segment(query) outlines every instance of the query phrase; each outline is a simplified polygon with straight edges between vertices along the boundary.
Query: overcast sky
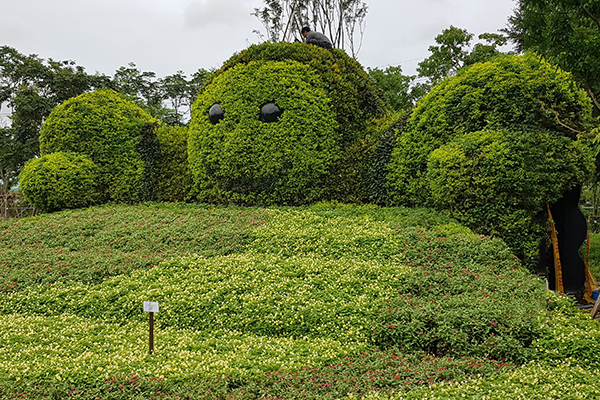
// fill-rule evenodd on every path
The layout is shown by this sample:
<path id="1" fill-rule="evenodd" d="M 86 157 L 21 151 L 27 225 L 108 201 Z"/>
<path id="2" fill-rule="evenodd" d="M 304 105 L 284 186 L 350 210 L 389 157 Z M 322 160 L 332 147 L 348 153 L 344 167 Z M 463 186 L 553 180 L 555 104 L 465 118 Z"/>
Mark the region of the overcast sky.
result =
<path id="1" fill-rule="evenodd" d="M 85 67 L 88 73 L 99 72 L 110 76 L 120 67 L 132 62 L 143 71 L 154 71 L 160 78 L 181 70 L 188 75 L 201 68 L 218 67 L 233 54 L 259 41 L 253 30 L 264 30 L 261 24 L 250 12 L 263 5 L 262 0 L 0 0 L 0 45 L 9 45 L 24 54 L 38 54 L 42 59 L 71 60 Z M 494 32 L 503 27 L 514 6 L 513 0 L 365 0 L 369 8 L 363 45 L 357 59 L 366 67 L 382 67 L 401 64 L 405 73 L 414 74 L 417 63 L 429 55 L 427 50 L 436 35 L 451 25 L 468 30 L 476 35 L 485 32 Z"/>

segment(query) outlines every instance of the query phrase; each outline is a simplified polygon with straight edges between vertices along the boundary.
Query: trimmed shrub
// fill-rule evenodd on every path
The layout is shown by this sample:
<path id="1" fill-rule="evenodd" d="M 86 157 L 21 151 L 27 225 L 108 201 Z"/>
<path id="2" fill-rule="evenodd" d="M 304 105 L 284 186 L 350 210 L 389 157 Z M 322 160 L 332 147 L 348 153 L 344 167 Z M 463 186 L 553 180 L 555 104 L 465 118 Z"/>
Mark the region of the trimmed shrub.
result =
<path id="1" fill-rule="evenodd" d="M 194 106 L 188 144 L 190 163 L 198 199 L 202 201 L 245 204 L 273 204 L 294 205 L 310 203 L 321 200 L 347 200 L 359 197 L 367 157 L 376 139 L 367 133 L 369 123 L 385 114 L 385 106 L 376 88 L 360 65 L 341 51 L 330 51 L 300 43 L 265 43 L 259 46 L 253 46 L 228 60 L 201 91 Z M 277 122 L 261 122 L 260 109 L 268 103 L 274 103 L 283 111 Z M 214 104 L 220 104 L 223 120 L 210 122 L 209 111 Z"/>
<path id="2" fill-rule="evenodd" d="M 453 218 L 482 234 L 493 235 L 503 238 L 521 259 L 537 260 L 537 244 L 545 229 L 545 222 L 542 218 L 545 202 L 554 203 L 565 192 L 584 180 L 591 173 L 593 162 L 591 153 L 579 143 L 555 133 L 535 129 L 528 131 L 483 131 L 466 134 L 433 151 L 430 156 L 426 176 L 433 203 L 437 208 L 447 210 Z"/>
<path id="3" fill-rule="evenodd" d="M 100 174 L 99 183 L 101 202 L 112 201 L 132 203 L 141 199 L 141 180 L 144 169 L 144 163 L 138 151 L 143 132 L 150 125 L 156 123 L 156 120 L 133 103 L 124 99 L 117 93 L 111 90 L 100 90 L 95 92 L 81 95 L 68 100 L 54 109 L 45 122 L 40 132 L 40 149 L 42 155 L 63 151 L 85 154 L 98 166 Z"/>
<path id="4" fill-rule="evenodd" d="M 195 103 L 190 131 L 189 149 L 190 163 L 199 192 L 199 199 L 206 201 L 230 201 L 243 204 L 261 203 L 296 204 L 315 201 L 324 197 L 328 173 L 339 157 L 340 149 L 340 137 L 324 84 L 310 67 L 298 63 L 268 62 L 263 61 L 239 65 L 217 76 Z M 265 123 L 260 120 L 259 115 L 262 106 L 273 101 L 284 111 L 278 122 Z M 208 112 L 215 103 L 220 103 L 225 113 L 225 119 L 214 125 L 210 122 Z"/>
<path id="5" fill-rule="evenodd" d="M 520 130 L 522 126 L 536 127 L 575 139 L 577 131 L 584 131 L 591 120 L 591 104 L 585 93 L 578 87 L 570 74 L 562 71 L 531 54 L 520 56 L 502 56 L 488 62 L 477 64 L 462 70 L 454 77 L 449 78 L 433 88 L 428 95 L 419 101 L 404 130 L 397 138 L 397 146 L 393 153 L 389 169 L 388 181 L 390 186 L 392 204 L 415 205 L 431 205 L 431 195 L 426 177 L 427 163 L 431 152 L 459 135 L 489 129 L 513 129 Z"/>
<path id="6" fill-rule="evenodd" d="M 44 212 L 52 212 L 67 209 L 86 207 L 96 204 L 99 198 L 98 187 L 99 169 L 87 156 L 73 153 L 59 152 L 45 155 L 40 158 L 33 159 L 27 162 L 20 175 L 20 186 L 23 193 L 34 206 Z"/>

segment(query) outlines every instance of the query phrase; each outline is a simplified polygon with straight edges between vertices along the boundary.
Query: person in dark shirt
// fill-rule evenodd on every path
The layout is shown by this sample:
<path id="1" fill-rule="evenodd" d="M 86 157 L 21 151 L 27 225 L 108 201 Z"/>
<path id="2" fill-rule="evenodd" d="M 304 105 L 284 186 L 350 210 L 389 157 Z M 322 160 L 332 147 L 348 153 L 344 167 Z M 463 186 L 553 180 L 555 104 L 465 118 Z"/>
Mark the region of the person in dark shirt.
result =
<path id="1" fill-rule="evenodd" d="M 317 32 L 310 31 L 310 27 L 306 26 L 302 28 L 301 34 L 304 37 L 307 44 L 311 44 L 327 49 L 332 49 L 333 47 L 331 42 L 324 34 Z"/>

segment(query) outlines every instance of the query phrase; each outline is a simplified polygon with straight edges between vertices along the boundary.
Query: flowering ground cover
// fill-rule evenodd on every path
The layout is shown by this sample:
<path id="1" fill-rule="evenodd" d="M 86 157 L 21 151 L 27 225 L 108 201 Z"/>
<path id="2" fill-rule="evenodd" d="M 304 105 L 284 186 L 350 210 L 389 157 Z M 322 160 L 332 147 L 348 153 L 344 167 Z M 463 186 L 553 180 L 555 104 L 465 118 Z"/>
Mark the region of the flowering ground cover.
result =
<path id="1" fill-rule="evenodd" d="M 75 281 L 94 284 L 110 277 L 129 273 L 136 269 L 152 267 L 166 258 L 193 253 L 209 256 L 220 254 L 230 254 L 244 245 L 248 232 L 263 221 L 262 210 L 191 206 L 187 205 L 154 204 L 145 206 L 130 207 L 122 206 L 98 207 L 82 211 L 69 211 L 0 223 L 0 292 L 15 291 L 33 284 Z"/>
<path id="2" fill-rule="evenodd" d="M 8 250 L 0 253 L 0 265 L 20 282 L 0 295 L 0 398 L 67 398 L 92 399 L 205 398 L 422 398 L 487 397 L 489 392 L 530 394 L 536 386 L 560 392 L 595 394 L 591 379 L 600 367 L 600 327 L 574 309 L 571 300 L 544 292 L 541 281 L 524 270 L 502 241 L 472 234 L 456 223 L 429 210 L 390 209 L 324 204 L 308 208 L 254 209 L 152 204 L 143 206 L 95 208 L 0 224 L 0 241 Z M 159 301 L 160 311 L 155 317 L 155 353 L 148 356 L 148 324 L 142 301 Z M 56 274 L 59 247 L 66 266 L 65 275 Z M 119 250 L 136 262 L 122 268 L 123 256 L 110 256 Z M 19 270 L 23 265 L 38 273 L 34 279 Z M 108 256 L 84 257 L 106 247 Z M 19 262 L 12 261 L 20 240 L 22 244 Z M 107 273 L 89 278 L 99 265 Z M 33 265 L 27 264 L 28 251 L 35 255 Z M 148 261 L 136 254 L 152 254 Z"/>

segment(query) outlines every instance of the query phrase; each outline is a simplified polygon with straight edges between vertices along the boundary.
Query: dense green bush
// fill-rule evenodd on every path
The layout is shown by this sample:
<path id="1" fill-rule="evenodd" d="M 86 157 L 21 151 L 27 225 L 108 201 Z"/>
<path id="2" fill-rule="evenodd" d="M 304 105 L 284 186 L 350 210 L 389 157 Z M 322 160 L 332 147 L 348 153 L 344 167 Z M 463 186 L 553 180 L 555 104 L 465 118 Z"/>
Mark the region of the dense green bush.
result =
<path id="1" fill-rule="evenodd" d="M 191 173 L 188 166 L 187 148 L 188 132 L 188 127 L 182 127 L 166 126 L 164 125 L 157 128 L 155 132 L 159 147 L 156 164 L 156 172 L 153 179 L 153 184 L 157 199 L 161 201 L 166 201 L 173 202 L 186 200 L 193 184 Z"/>
<path id="2" fill-rule="evenodd" d="M 294 61 L 310 66 L 325 83 L 331 100 L 331 106 L 335 114 L 346 143 L 351 143 L 361 137 L 365 128 L 374 116 L 379 116 L 383 115 L 387 107 L 382 99 L 382 93 L 359 63 L 341 50 L 336 49 L 332 51 L 300 43 L 271 43 L 267 42 L 260 45 L 254 45 L 227 60 L 219 72 L 225 71 L 239 64 L 246 64 L 252 61 Z"/>
<path id="3" fill-rule="evenodd" d="M 583 183 L 593 171 L 593 161 L 577 137 L 591 126 L 591 102 L 570 75 L 530 54 L 522 56 L 503 56 L 462 70 L 455 76 L 445 80 L 420 101 L 398 137 L 389 167 L 388 181 L 391 204 L 426 205 L 442 209 L 479 233 L 496 235 L 504 239 L 528 265 L 537 258 L 537 245 L 544 232 L 543 206 L 559 199 L 565 191 Z"/>
<path id="4" fill-rule="evenodd" d="M 491 61 L 474 65 L 461 71 L 455 76 L 445 80 L 419 101 L 404 130 L 398 137 L 390 166 L 389 180 L 392 203 L 408 205 L 431 204 L 431 194 L 426 176 L 429 154 L 458 135 L 490 129 L 506 128 L 520 130 L 524 126 L 535 127 L 557 133 L 574 139 L 578 132 L 584 131 L 591 120 L 591 104 L 585 93 L 577 86 L 570 74 L 566 73 L 531 54 L 520 56 L 502 56 Z"/>
<path id="5" fill-rule="evenodd" d="M 100 201 L 134 202 L 141 199 L 141 181 L 144 169 L 144 163 L 138 151 L 143 131 L 149 129 L 147 126 L 156 122 L 151 116 L 134 104 L 124 99 L 112 90 L 101 90 L 91 93 L 87 93 L 68 100 L 54 109 L 45 122 L 40 132 L 40 148 L 42 155 L 63 151 L 67 151 L 87 155 L 99 168 L 99 177 Z"/>
<path id="6" fill-rule="evenodd" d="M 38 209 L 45 212 L 51 212 L 66 209 L 85 207 L 96 204 L 99 199 L 98 187 L 99 169 L 87 156 L 65 152 L 58 152 L 45 155 L 40 158 L 30 160 L 25 166 L 20 176 L 20 186 L 23 193 L 30 202 Z"/>
<path id="7" fill-rule="evenodd" d="M 359 64 L 341 51 L 329 51 L 300 43 L 266 43 L 259 46 L 254 46 L 231 58 L 201 91 L 194 106 L 188 144 L 191 169 L 199 199 L 203 201 L 230 202 L 245 204 L 303 204 L 325 199 L 347 200 L 358 197 L 365 168 L 365 161 L 376 139 L 366 131 L 369 123 L 383 115 L 385 107 L 375 87 Z M 263 123 L 259 118 L 261 107 L 272 101 L 284 112 L 277 122 Z M 216 124 L 210 123 L 208 113 L 213 104 L 220 104 L 224 111 L 224 119 Z"/>
<path id="8" fill-rule="evenodd" d="M 458 136 L 452 141 L 432 152 L 430 156 L 426 176 L 431 194 L 431 199 L 436 207 L 447 210 L 451 216 L 480 233 L 502 237 L 520 258 L 537 259 L 537 239 L 545 232 L 545 225 L 542 217 L 545 203 L 552 203 L 560 198 L 562 194 L 584 180 L 591 173 L 592 159 L 590 152 L 580 143 L 555 133 L 537 130 L 518 132 L 505 130 L 501 131 L 481 131 Z"/>

